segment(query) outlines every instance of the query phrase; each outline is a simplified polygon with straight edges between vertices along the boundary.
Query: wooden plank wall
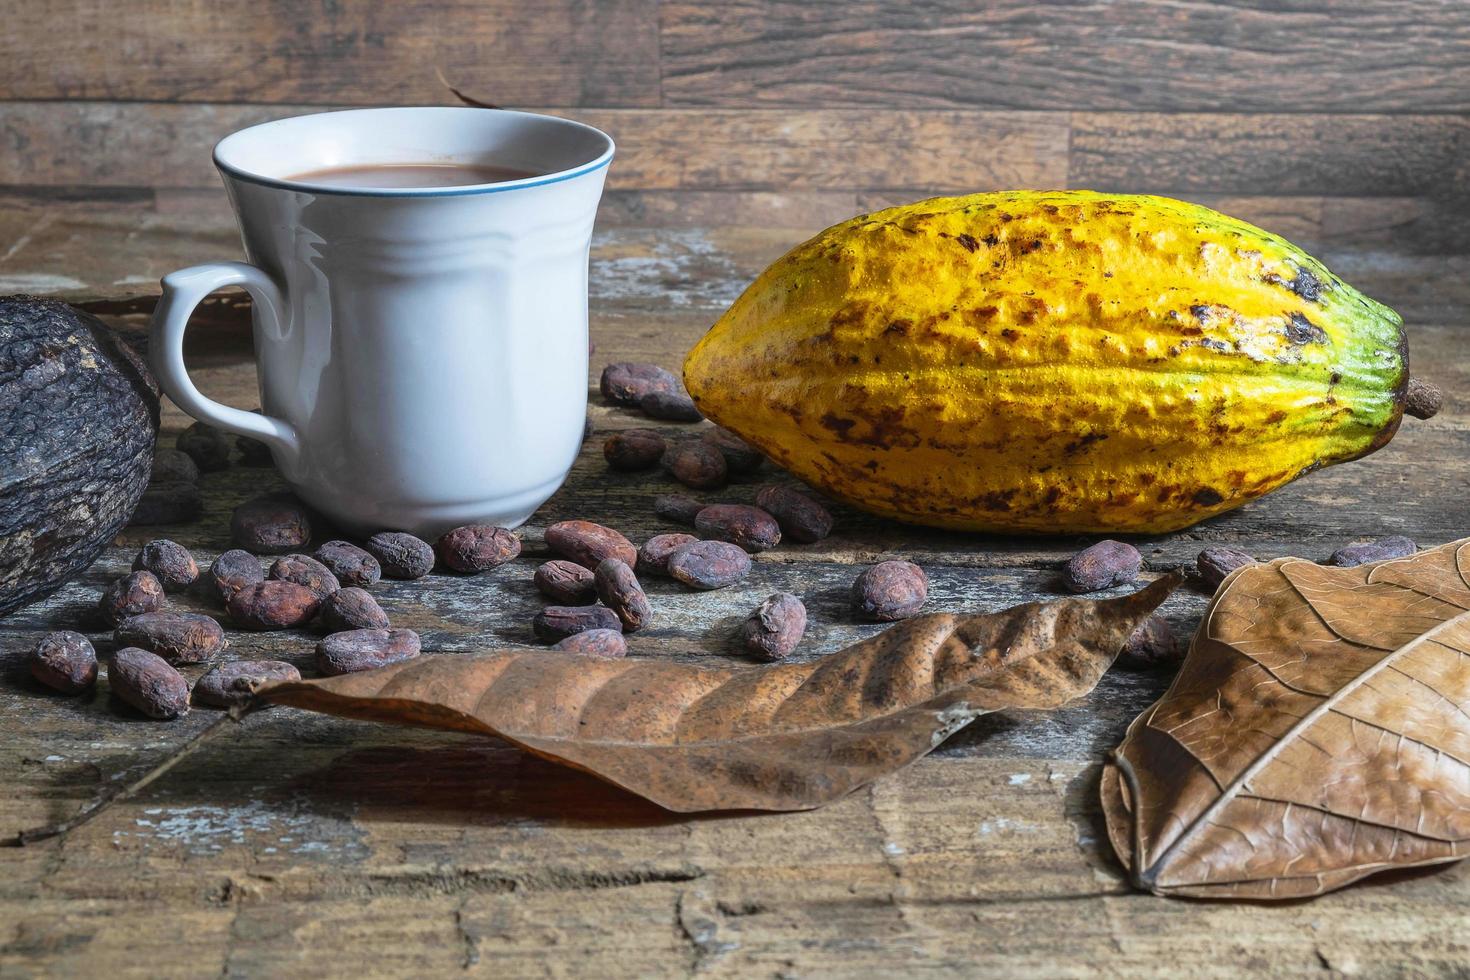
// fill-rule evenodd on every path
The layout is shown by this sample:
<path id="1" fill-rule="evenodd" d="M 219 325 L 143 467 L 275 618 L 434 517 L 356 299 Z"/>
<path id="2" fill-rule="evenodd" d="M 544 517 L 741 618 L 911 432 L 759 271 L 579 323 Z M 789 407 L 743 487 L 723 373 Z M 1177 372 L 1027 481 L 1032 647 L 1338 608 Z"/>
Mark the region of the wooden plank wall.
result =
<path id="1" fill-rule="evenodd" d="M 1221 207 L 1307 243 L 1429 255 L 1469 251 L 1470 5 L 1462 0 L 881 0 L 536 0 L 256 0 L 140 0 L 124 9 L 102 0 L 10 0 L 0 46 L 0 192 L 6 200 L 60 197 L 221 207 L 207 151 L 212 141 L 240 125 L 316 107 L 457 102 L 449 86 L 489 103 L 573 114 L 611 132 L 621 145 L 602 221 L 614 224 L 818 227 L 862 210 L 935 193 L 1027 186 L 1081 186 L 1175 194 Z"/>

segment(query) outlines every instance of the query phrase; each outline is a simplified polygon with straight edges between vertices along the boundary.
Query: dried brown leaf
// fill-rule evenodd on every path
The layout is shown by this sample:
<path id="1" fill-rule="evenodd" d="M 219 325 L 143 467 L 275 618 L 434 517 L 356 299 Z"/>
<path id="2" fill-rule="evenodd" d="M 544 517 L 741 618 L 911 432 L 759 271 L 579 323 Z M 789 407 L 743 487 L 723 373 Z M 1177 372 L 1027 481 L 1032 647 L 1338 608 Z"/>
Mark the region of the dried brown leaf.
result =
<path id="1" fill-rule="evenodd" d="M 1134 721 L 1103 775 L 1102 798 L 1112 845 L 1138 886 L 1160 894 L 1260 900 L 1297 898 L 1324 893 L 1381 870 L 1454 861 L 1470 851 L 1470 547 L 1470 538 L 1404 558 L 1351 568 L 1331 568 L 1295 558 L 1240 568 L 1223 583 L 1213 600 L 1180 673 L 1164 697 Z"/>
<path id="2" fill-rule="evenodd" d="M 931 615 L 907 621 L 861 643 L 810 663 L 711 668 L 654 660 L 607 660 L 550 651 L 500 650 L 469 657 L 427 657 L 378 670 L 318 680 L 276 683 L 259 692 L 265 700 L 334 715 L 500 736 L 537 755 L 582 769 L 677 812 L 723 809 L 795 810 L 823 805 L 913 761 L 981 714 L 1006 708 L 1052 708 L 1091 690 L 1133 630 L 1179 582 L 1172 574 L 1129 596 L 1107 600 L 1072 599 L 1023 605 L 987 615 Z"/>

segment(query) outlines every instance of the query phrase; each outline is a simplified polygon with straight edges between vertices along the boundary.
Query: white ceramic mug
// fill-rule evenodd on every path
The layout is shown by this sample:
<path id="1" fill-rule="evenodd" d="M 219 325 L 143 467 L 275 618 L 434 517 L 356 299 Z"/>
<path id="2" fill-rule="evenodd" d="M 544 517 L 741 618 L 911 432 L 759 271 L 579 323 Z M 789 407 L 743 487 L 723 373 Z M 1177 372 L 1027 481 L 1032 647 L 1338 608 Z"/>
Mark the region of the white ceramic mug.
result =
<path id="1" fill-rule="evenodd" d="M 282 475 L 301 498 L 348 531 L 365 534 L 393 528 L 430 536 L 464 523 L 521 524 L 561 485 L 578 451 L 584 430 L 587 384 L 587 266 L 594 217 L 614 147 L 610 137 L 586 125 L 549 116 L 471 107 L 357 109 L 289 118 L 247 128 L 220 141 L 213 154 L 239 221 L 248 261 L 208 263 L 169 274 L 152 323 L 151 363 L 166 394 L 198 421 L 266 442 Z M 183 337 L 190 312 L 210 291 L 241 285 L 252 295 L 262 415 L 229 407 L 204 397 L 190 380 L 183 359 Z M 334 167 L 425 162 L 505 166 L 541 176 L 493 184 L 415 189 L 326 186 L 291 179 L 292 175 Z"/>

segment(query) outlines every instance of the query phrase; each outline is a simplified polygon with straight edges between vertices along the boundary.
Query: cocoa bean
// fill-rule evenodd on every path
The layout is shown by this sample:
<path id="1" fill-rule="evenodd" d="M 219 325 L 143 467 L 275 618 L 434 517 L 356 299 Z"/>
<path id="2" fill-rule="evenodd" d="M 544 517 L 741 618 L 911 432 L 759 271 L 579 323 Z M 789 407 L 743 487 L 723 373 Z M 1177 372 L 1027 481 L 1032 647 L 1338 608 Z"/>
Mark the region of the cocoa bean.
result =
<path id="1" fill-rule="evenodd" d="M 1406 537 L 1397 535 L 1347 546 L 1334 552 L 1327 563 L 1339 567 L 1354 567 L 1368 563 L 1411 556 L 1417 552 L 1417 543 Z"/>
<path id="2" fill-rule="evenodd" d="M 74 631 L 57 631 L 45 634 L 32 650 L 29 661 L 30 674 L 39 682 L 63 694 L 78 694 L 90 688 L 95 682 L 98 670 L 94 648 L 86 637 Z"/>
<path id="3" fill-rule="evenodd" d="M 366 550 L 379 562 L 384 576 L 391 579 L 409 580 L 421 578 L 432 570 L 434 563 L 434 551 L 428 543 L 406 532 L 385 532 L 374 533 L 365 543 Z"/>
<path id="4" fill-rule="evenodd" d="M 812 543 L 822 540 L 830 534 L 833 526 L 833 517 L 826 507 L 806 494 L 784 486 L 768 485 L 757 492 L 756 504 L 774 517 L 778 523 L 784 536 L 794 541 L 805 543 Z"/>
<path id="5" fill-rule="evenodd" d="M 99 601 L 99 610 L 108 625 L 115 626 L 126 618 L 157 610 L 163 607 L 166 601 L 164 589 L 160 581 L 152 572 L 141 570 L 115 580 L 102 595 Z"/>
<path id="6" fill-rule="evenodd" d="M 212 472 L 222 470 L 229 466 L 230 452 L 230 443 L 225 433 L 201 422 L 195 422 L 177 436 L 175 444 L 177 449 L 189 456 L 201 472 Z"/>
<path id="7" fill-rule="evenodd" d="M 692 526 L 696 515 L 708 504 L 686 494 L 674 493 L 657 495 L 654 499 L 654 512 L 661 518 L 682 524 Z"/>
<path id="8" fill-rule="evenodd" d="M 631 362 L 621 362 L 607 365 L 603 370 L 600 381 L 600 391 L 605 399 L 615 404 L 637 407 L 644 395 L 653 391 L 677 391 L 681 387 L 678 379 L 670 372 L 654 364 Z"/>
<path id="9" fill-rule="evenodd" d="M 676 549 L 670 557 L 667 564 L 669 575 L 693 589 L 712 590 L 730 586 L 746 577 L 751 567 L 751 559 L 744 550 L 735 545 L 720 541 L 697 541 Z"/>
<path id="10" fill-rule="evenodd" d="M 225 632 L 217 621 L 206 615 L 194 613 L 162 611 L 142 614 L 123 620 L 117 627 L 113 636 L 118 647 L 137 647 L 159 655 L 172 664 L 191 664 L 206 661 L 226 646 Z"/>
<path id="11" fill-rule="evenodd" d="M 222 553 L 211 566 L 208 575 L 208 580 L 218 598 L 226 602 L 236 593 L 246 587 L 265 580 L 265 573 L 258 558 L 249 552 L 237 548 Z"/>
<path id="12" fill-rule="evenodd" d="M 129 520 L 129 526 L 151 526 L 184 524 L 197 520 L 203 511 L 202 493 L 197 485 L 192 483 L 151 484 L 141 496 Z"/>
<path id="13" fill-rule="evenodd" d="M 717 426 L 701 434 L 701 440 L 717 449 L 725 457 L 728 474 L 738 474 L 752 472 L 761 466 L 765 458 L 761 451 L 727 429 Z"/>
<path id="14" fill-rule="evenodd" d="M 188 549 L 168 539 L 156 539 L 145 544 L 135 558 L 132 569 L 151 571 L 158 579 L 166 591 L 176 591 L 185 589 L 198 579 L 200 572 L 199 567 Z"/>
<path id="15" fill-rule="evenodd" d="M 708 443 L 697 441 L 686 441 L 673 447 L 665 454 L 664 463 L 673 477 L 681 483 L 695 489 L 716 489 L 724 486 L 728 479 L 728 470 L 724 455 Z"/>
<path id="16" fill-rule="evenodd" d="M 615 558 L 610 558 L 600 562 L 594 573 L 594 583 L 599 600 L 616 614 L 621 623 L 624 632 L 635 632 L 648 624 L 652 618 L 652 608 L 633 570 L 627 563 Z"/>
<path id="17" fill-rule="evenodd" d="M 414 658 L 419 655 L 421 646 L 418 634 L 410 629 L 357 629 L 329 635 L 319 642 L 316 649 L 316 665 L 318 672 L 326 677 L 374 669 Z"/>
<path id="18" fill-rule="evenodd" d="M 390 624 L 388 616 L 371 594 L 359 587 L 349 586 L 332 593 L 323 601 L 319 613 L 320 626 L 329 632 L 335 632 L 359 629 L 387 629 Z"/>
<path id="19" fill-rule="evenodd" d="M 1090 546 L 1072 557 L 1063 568 L 1062 579 L 1064 587 L 1074 593 L 1089 593 L 1133 582 L 1142 568 L 1142 555 L 1131 545 L 1111 539 L 1107 539 Z"/>
<path id="20" fill-rule="evenodd" d="M 154 454 L 150 477 L 149 486 L 160 484 L 194 484 L 198 482 L 200 474 L 199 468 L 187 454 L 177 449 L 157 448 Z"/>
<path id="21" fill-rule="evenodd" d="M 673 553 L 682 546 L 693 543 L 700 540 L 693 535 L 682 533 L 659 534 L 647 540 L 638 552 L 636 570 L 640 573 L 668 576 L 668 562 Z"/>
<path id="22" fill-rule="evenodd" d="M 181 674 L 156 654 L 138 648 L 126 647 L 116 651 L 109 662 L 108 677 L 110 689 L 120 700 L 154 719 L 169 720 L 180 717 L 189 711 L 189 686 Z"/>
<path id="23" fill-rule="evenodd" d="M 365 550 L 345 541 L 333 540 L 324 543 L 313 553 L 313 557 L 331 571 L 343 586 L 367 586 L 380 581 L 382 570 L 378 560 Z"/>
<path id="24" fill-rule="evenodd" d="M 760 508 L 742 504 L 715 504 L 701 510 L 695 519 L 695 530 L 704 538 L 725 541 L 735 544 L 751 552 L 759 552 L 775 546 L 781 539 L 781 530 L 775 518 Z"/>
<path id="25" fill-rule="evenodd" d="M 231 619 L 241 628 L 260 631 L 284 629 L 304 625 L 315 615 L 321 604 L 321 598 L 309 588 L 294 582 L 279 580 L 269 580 L 245 586 L 231 596 L 226 607 Z"/>
<path id="26" fill-rule="evenodd" d="M 911 562 L 899 560 L 889 560 L 877 564 L 863 571 L 854 581 L 851 592 L 853 602 L 860 615 L 867 619 L 883 622 L 891 622 L 909 618 L 917 614 L 927 598 L 928 578 L 922 568 Z"/>
<path id="27" fill-rule="evenodd" d="M 678 422 L 695 422 L 702 421 L 703 417 L 690 396 L 681 390 L 673 391 L 656 391 L 646 392 L 639 400 L 639 407 L 646 415 L 659 420 Z"/>
<path id="28" fill-rule="evenodd" d="M 435 550 L 440 560 L 451 570 L 466 574 L 473 574 L 489 570 L 509 562 L 520 554 L 521 542 L 517 536 L 505 528 L 483 524 L 474 524 L 456 528 L 442 535 L 436 543 Z"/>
<path id="29" fill-rule="evenodd" d="M 621 632 L 611 629 L 591 629 L 564 637 L 553 645 L 552 649 L 583 654 L 608 659 L 615 659 L 625 657 L 627 650 L 626 640 Z"/>
<path id="30" fill-rule="evenodd" d="M 651 429 L 628 429 L 614 434 L 605 441 L 603 451 L 609 467 L 615 470 L 628 472 L 644 470 L 656 466 L 666 450 L 666 443 L 661 434 Z"/>
<path id="31" fill-rule="evenodd" d="M 590 604 L 596 601 L 596 593 L 592 571 L 574 562 L 558 559 L 545 562 L 537 568 L 533 576 L 533 582 L 541 594 L 561 605 L 579 605 Z"/>
<path id="32" fill-rule="evenodd" d="M 581 520 L 572 520 L 555 523 L 545 531 L 545 543 L 557 554 L 589 569 L 594 569 L 605 558 L 616 558 L 630 565 L 636 563 L 637 551 L 628 539 L 618 531 L 598 524 Z"/>
<path id="33" fill-rule="evenodd" d="M 291 664 L 276 660 L 244 660 L 219 664 L 200 677 L 194 684 L 191 697 L 191 703 L 227 709 L 248 702 L 256 688 L 268 682 L 300 680 L 300 672 Z"/>
<path id="34" fill-rule="evenodd" d="M 272 466 L 274 462 L 272 453 L 268 445 L 261 441 L 247 436 L 235 436 L 235 447 L 239 454 L 241 465 L 256 467 Z"/>
<path id="35" fill-rule="evenodd" d="M 1157 615 L 1150 615 L 1129 637 L 1119 655 L 1117 662 L 1120 667 L 1131 670 L 1148 670 L 1177 663 L 1184 655 L 1184 648 L 1178 643 L 1168 622 Z"/>
<path id="36" fill-rule="evenodd" d="M 276 559 L 270 566 L 268 578 L 277 581 L 292 582 L 310 589 L 320 601 L 341 588 L 340 583 L 334 574 L 323 563 L 305 554 L 289 554 Z"/>
<path id="37" fill-rule="evenodd" d="M 233 512 L 231 526 L 233 539 L 240 546 L 256 553 L 273 554 L 293 551 L 306 545 L 311 537 L 311 523 L 304 506 L 290 493 L 273 493 L 254 498 L 238 506 Z"/>
<path id="38" fill-rule="evenodd" d="M 783 659 L 795 649 L 804 633 L 807 621 L 807 613 L 803 602 L 795 595 L 783 592 L 771 595 L 749 614 L 742 626 L 742 639 L 746 650 L 765 660 L 772 661 Z"/>
<path id="39" fill-rule="evenodd" d="M 1209 546 L 1200 551 L 1195 562 L 1201 577 L 1211 589 L 1216 589 L 1231 572 L 1238 568 L 1256 563 L 1256 559 L 1240 550 L 1224 546 Z"/>
<path id="40" fill-rule="evenodd" d="M 572 635 L 594 629 L 608 629 L 621 632 L 622 624 L 617 614 L 607 607 L 598 605 L 580 606 L 548 606 L 535 616 L 532 625 L 536 636 L 544 642 L 551 643 Z"/>

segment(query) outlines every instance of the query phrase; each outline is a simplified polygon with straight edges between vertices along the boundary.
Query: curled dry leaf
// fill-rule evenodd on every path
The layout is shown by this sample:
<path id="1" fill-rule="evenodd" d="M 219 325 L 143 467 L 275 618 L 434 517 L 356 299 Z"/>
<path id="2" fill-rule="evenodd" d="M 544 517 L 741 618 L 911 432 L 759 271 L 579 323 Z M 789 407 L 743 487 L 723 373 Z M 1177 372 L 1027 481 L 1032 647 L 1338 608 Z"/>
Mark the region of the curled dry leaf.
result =
<path id="1" fill-rule="evenodd" d="M 267 701 L 346 717 L 497 735 L 544 757 L 591 773 L 677 812 L 728 809 L 797 810 L 826 804 L 919 758 L 976 717 L 1005 708 L 1052 708 L 1091 690 L 1134 629 L 1180 581 L 1172 574 L 1129 596 L 1106 600 L 1071 599 L 1029 604 L 986 615 L 934 615 L 911 619 L 861 643 L 813 662 L 711 669 L 659 660 L 606 660 L 555 651 L 502 650 L 471 657 L 424 658 L 364 673 L 269 685 L 259 693 Z"/>
<path id="2" fill-rule="evenodd" d="M 1102 797 L 1111 843 L 1136 885 L 1159 894 L 1258 900 L 1299 898 L 1329 891 L 1381 870 L 1451 861 L 1470 854 L 1470 543 L 1467 539 L 1404 558 L 1351 568 L 1333 568 L 1290 558 L 1240 568 L 1224 582 L 1213 600 L 1180 673 L 1163 698 L 1135 720 L 1103 773 Z"/>

